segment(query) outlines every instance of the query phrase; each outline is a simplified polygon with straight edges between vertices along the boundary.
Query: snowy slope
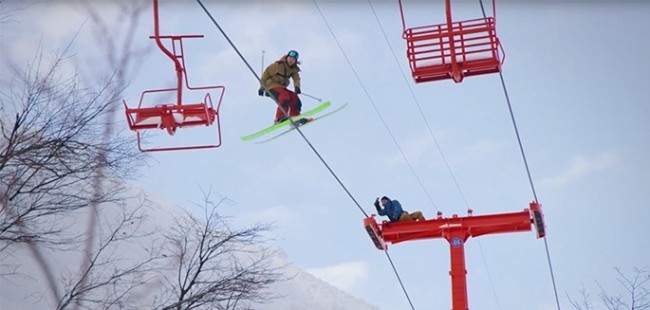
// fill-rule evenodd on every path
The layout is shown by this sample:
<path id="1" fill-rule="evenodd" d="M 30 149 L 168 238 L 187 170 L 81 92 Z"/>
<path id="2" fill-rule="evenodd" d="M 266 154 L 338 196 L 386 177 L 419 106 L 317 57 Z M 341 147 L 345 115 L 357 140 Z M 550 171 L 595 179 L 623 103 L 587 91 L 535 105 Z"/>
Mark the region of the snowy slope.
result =
<path id="1" fill-rule="evenodd" d="M 268 290 L 276 297 L 265 303 L 253 305 L 253 309 L 281 310 L 302 309 L 322 310 L 345 309 L 363 310 L 378 308 L 354 297 L 298 268 L 291 264 L 283 251 L 279 248 L 272 259 L 274 267 L 282 267 L 283 277 L 290 280 L 273 283 Z M 27 247 L 19 247 L 8 256 L 2 255 L 1 273 L 9 273 L 15 266 L 19 275 L 0 278 L 0 309 L 6 310 L 15 309 L 27 310 L 34 309 L 52 309 L 56 307 L 48 290 L 42 273 L 38 268 L 31 252 Z M 119 245 L 112 257 L 120 258 L 112 261 L 117 263 L 130 261 L 145 256 L 142 245 L 153 244 L 162 239 L 162 234 L 170 230 L 175 224 L 174 219 L 186 216 L 186 212 L 179 207 L 158 199 L 154 199 L 139 189 L 124 184 L 114 180 L 110 186 L 122 186 L 128 199 L 124 206 L 127 211 L 138 210 L 145 218 L 141 225 L 131 227 L 127 225 L 123 229 L 126 233 L 138 231 L 154 233 L 131 243 Z M 81 263 L 82 252 L 72 246 L 64 250 L 40 249 L 50 265 L 50 269 L 60 283 L 65 281 L 63 276 L 78 270 Z M 99 207 L 101 216 L 98 227 L 108 227 L 110 222 L 120 218 L 123 209 L 117 204 L 105 204 Z M 62 220 L 69 222 L 71 231 L 84 232 L 88 221 L 88 209 Z M 139 303 L 138 309 L 149 309 L 154 297 L 145 286 L 136 293 Z M 155 287 L 159 278 L 152 277 L 146 285 Z"/>

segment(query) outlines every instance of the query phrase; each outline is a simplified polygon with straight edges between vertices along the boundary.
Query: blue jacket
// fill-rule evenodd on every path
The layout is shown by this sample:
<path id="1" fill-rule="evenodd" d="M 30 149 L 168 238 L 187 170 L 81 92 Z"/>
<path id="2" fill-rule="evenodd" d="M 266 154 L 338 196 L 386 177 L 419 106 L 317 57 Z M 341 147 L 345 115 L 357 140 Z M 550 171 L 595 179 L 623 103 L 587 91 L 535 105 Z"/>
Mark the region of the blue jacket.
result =
<path id="1" fill-rule="evenodd" d="M 379 207 L 377 209 L 379 215 L 389 216 L 388 217 L 391 222 L 395 222 L 399 221 L 400 215 L 404 212 L 400 203 L 396 200 L 389 200 L 388 204 L 383 208 Z"/>

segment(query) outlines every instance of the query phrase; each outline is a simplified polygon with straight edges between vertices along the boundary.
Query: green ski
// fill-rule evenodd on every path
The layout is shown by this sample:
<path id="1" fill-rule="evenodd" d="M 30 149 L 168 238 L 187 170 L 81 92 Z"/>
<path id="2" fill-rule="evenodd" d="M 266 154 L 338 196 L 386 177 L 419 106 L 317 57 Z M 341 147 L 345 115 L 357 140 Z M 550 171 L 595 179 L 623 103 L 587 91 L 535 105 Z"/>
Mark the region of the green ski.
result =
<path id="1" fill-rule="evenodd" d="M 290 120 L 287 120 L 263 129 L 257 132 L 241 137 L 241 141 L 248 141 L 259 137 L 274 131 L 282 127 L 286 126 L 290 124 Z M 291 118 L 295 121 L 296 120 L 316 114 L 326 109 L 331 105 L 331 101 L 326 101 L 318 106 L 299 115 Z"/>
<path id="2" fill-rule="evenodd" d="M 347 106 L 347 102 L 345 104 L 339 107 L 334 110 L 324 114 L 320 115 L 307 123 L 299 126 L 301 128 L 310 124 L 318 120 L 328 116 L 337 112 L 341 110 Z M 254 142 L 258 144 L 259 144 L 267 142 L 273 140 L 286 134 L 296 129 L 297 128 L 290 128 L 285 131 L 267 139 L 259 141 Z"/>

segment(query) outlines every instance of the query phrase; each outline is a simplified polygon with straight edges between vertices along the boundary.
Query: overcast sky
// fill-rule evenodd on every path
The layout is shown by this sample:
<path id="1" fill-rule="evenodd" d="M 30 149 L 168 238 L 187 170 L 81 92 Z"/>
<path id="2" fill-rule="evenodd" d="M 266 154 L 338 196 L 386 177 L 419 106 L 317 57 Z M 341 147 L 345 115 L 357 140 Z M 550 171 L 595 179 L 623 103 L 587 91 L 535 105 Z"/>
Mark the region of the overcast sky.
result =
<path id="1" fill-rule="evenodd" d="M 207 8 L 256 72 L 291 49 L 300 51 L 303 93 L 331 101 L 334 108 L 348 102 L 345 110 L 302 129 L 309 143 L 296 132 L 265 144 L 242 142 L 238 138 L 272 124 L 275 108 L 273 101 L 257 96 L 258 81 L 196 1 L 161 1 L 161 34 L 205 34 L 205 38 L 184 42 L 190 82 L 194 86 L 221 84 L 226 87 L 220 111 L 222 146 L 213 150 L 154 153 L 134 184 L 151 193 L 190 209 L 202 199 L 202 187 L 234 200 L 237 205 L 222 211 L 244 226 L 258 221 L 275 222 L 277 241 L 294 264 L 339 287 L 384 309 L 410 309 L 384 254 L 375 249 L 362 226 L 363 214 L 310 147 L 310 143 L 366 212 L 373 213 L 374 198 L 385 195 L 400 201 L 405 208 L 434 218 L 437 211 L 464 216 L 469 206 L 476 215 L 522 211 L 534 199 L 519 149 L 499 74 L 468 77 L 459 85 L 449 80 L 417 84 L 410 78 L 398 1 L 350 1 L 242 1 L 205 1 Z M 562 308 L 569 309 L 567 294 L 576 296 L 583 285 L 597 296 L 596 282 L 617 293 L 615 266 L 630 274 L 634 267 L 649 267 L 650 167 L 650 91 L 647 74 L 650 69 L 650 4 L 630 1 L 497 1 L 497 32 L 505 51 L 503 75 L 539 201 L 543 206 L 547 226 L 549 253 Z M 537 240 L 533 231 L 513 234 L 483 236 L 466 242 L 468 292 L 470 309 L 556 309 L 544 240 Z M 22 64 L 31 59 L 40 43 L 48 51 L 61 50 L 79 28 L 81 33 L 71 47 L 82 72 L 103 70 L 89 61 L 103 58 L 103 51 L 81 2 L 36 2 L 2 1 L 3 10 L 19 9 L 0 28 L 2 60 Z M 449 244 L 441 238 L 390 245 L 388 249 L 416 309 L 450 309 Z M 150 48 L 124 97 L 134 107 L 142 91 L 174 85 L 173 66 L 148 37 L 154 33 L 150 6 L 136 29 L 134 44 Z M 430 25 L 445 21 L 437 1 L 403 1 L 407 27 Z M 172 138 L 152 136 L 151 143 L 190 141 L 214 142 L 216 128 L 187 128 Z M 461 20 L 481 17 L 479 1 L 458 1 L 451 12 Z M 111 26 L 118 27 L 117 5 L 107 1 L 88 1 Z M 305 110 L 317 105 L 318 101 L 302 95 Z M 128 128 L 120 111 L 119 127 Z M 491 1 L 483 1 L 491 15 Z"/>

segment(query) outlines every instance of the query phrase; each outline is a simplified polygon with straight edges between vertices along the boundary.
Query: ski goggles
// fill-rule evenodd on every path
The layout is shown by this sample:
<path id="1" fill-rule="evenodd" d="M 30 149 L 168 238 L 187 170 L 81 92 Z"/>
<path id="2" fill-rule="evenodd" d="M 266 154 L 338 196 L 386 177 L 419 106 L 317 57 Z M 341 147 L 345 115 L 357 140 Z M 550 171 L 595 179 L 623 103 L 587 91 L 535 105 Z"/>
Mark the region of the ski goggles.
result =
<path id="1" fill-rule="evenodd" d="M 294 50 L 292 50 L 288 52 L 287 55 L 288 56 L 295 58 L 297 60 L 299 56 L 298 52 Z"/>

